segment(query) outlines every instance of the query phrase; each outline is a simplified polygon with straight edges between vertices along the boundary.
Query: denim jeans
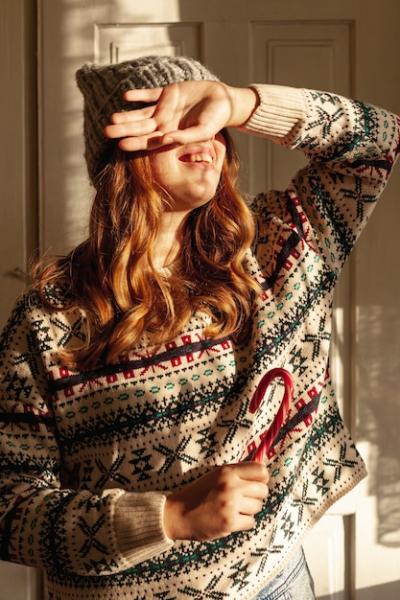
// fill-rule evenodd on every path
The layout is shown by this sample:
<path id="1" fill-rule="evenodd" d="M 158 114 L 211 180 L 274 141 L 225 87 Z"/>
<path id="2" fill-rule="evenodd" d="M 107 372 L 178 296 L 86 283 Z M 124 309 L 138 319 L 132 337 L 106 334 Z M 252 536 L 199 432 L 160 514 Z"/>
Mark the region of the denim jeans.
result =
<path id="1" fill-rule="evenodd" d="M 303 547 L 301 546 L 294 557 L 278 575 L 277 575 L 255 596 L 254 600 L 315 600 L 315 589 L 314 582 L 305 558 Z"/>

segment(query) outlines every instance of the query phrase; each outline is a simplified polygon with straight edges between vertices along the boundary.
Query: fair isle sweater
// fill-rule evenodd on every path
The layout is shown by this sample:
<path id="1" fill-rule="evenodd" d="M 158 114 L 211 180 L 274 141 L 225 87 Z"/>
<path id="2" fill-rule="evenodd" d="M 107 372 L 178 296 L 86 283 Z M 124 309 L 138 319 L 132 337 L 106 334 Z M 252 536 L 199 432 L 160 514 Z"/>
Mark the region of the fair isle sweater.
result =
<path id="1" fill-rule="evenodd" d="M 207 341 L 202 332 L 210 317 L 200 312 L 194 313 L 185 330 L 156 353 L 145 339 L 117 362 L 89 372 L 71 372 L 62 365 L 56 352 L 85 338 L 85 316 L 81 309 L 69 308 L 58 289 L 47 289 L 56 310 L 45 309 L 34 290 L 27 290 L 17 300 L 1 335 L 1 382 L 0 559 L 44 569 L 47 595 L 51 600 L 162 600 L 251 600 L 288 562 L 308 532 L 330 506 L 367 475 L 366 467 L 341 416 L 330 378 L 328 360 L 330 343 L 333 293 L 343 266 L 384 189 L 399 150 L 400 125 L 398 116 L 375 106 L 328 92 L 264 84 L 252 84 L 261 101 L 240 130 L 305 153 L 308 164 L 293 176 L 286 190 L 258 193 L 248 201 L 256 219 L 257 233 L 244 261 L 249 272 L 262 283 L 263 292 L 256 298 L 249 339 L 239 346 L 229 337 Z M 219 465 L 241 461 L 270 426 L 281 402 L 283 387 L 279 379 L 271 385 L 255 415 L 248 410 L 251 398 L 265 372 L 279 366 L 292 372 L 296 386 L 290 411 L 266 459 L 270 473 L 269 492 L 253 528 L 210 541 L 172 540 L 166 536 L 162 521 L 166 496 Z"/>

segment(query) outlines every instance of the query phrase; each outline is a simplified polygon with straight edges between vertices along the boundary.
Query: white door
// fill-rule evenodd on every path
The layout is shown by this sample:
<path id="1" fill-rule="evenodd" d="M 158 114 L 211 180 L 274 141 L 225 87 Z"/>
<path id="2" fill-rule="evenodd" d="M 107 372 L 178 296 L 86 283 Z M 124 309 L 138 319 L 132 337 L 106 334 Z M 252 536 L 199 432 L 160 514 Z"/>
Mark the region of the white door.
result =
<path id="1" fill-rule="evenodd" d="M 83 156 L 82 125 L 82 99 L 74 82 L 74 73 L 83 62 L 114 63 L 147 54 L 189 55 L 202 61 L 230 85 L 245 86 L 253 82 L 267 82 L 333 91 L 382 106 L 400 114 L 400 79 L 398 75 L 398 26 L 400 14 L 399 0 L 387 0 L 376 5 L 372 0 L 321 2 L 314 0 L 302 2 L 223 0 L 163 0 L 65 1 L 44 0 L 40 3 L 40 69 L 39 92 L 41 149 L 40 174 L 40 231 L 41 253 L 65 253 L 84 239 L 92 192 L 88 185 Z M 400 457 L 397 433 L 400 427 L 398 364 L 400 333 L 400 279 L 392 275 L 398 268 L 396 246 L 400 207 L 396 192 L 400 191 L 400 174 L 398 168 L 343 273 L 335 294 L 331 372 L 342 414 L 369 468 L 369 477 L 333 506 L 309 534 L 303 545 L 316 583 L 319 600 L 393 600 L 400 597 L 400 526 L 399 489 Z M 300 153 L 288 151 L 256 137 L 233 132 L 242 160 L 241 190 L 252 192 L 285 187 L 290 177 L 305 161 Z"/>

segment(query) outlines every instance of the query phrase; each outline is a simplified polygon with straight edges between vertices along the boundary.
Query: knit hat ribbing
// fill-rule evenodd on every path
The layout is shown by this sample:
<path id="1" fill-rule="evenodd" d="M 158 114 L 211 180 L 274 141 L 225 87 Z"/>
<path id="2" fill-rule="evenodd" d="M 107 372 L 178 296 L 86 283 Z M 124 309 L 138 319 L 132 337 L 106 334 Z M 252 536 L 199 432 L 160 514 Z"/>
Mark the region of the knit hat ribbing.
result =
<path id="1" fill-rule="evenodd" d="M 107 65 L 85 64 L 76 71 L 76 82 L 84 98 L 84 127 L 85 155 L 89 177 L 93 185 L 96 177 L 105 166 L 110 153 L 116 142 L 105 137 L 103 131 L 104 127 L 110 123 L 111 113 L 145 107 L 148 103 L 140 102 L 128 102 L 122 99 L 123 92 L 132 89 L 163 87 L 174 82 L 190 80 L 210 80 L 219 81 L 218 77 L 208 70 L 204 65 L 192 58 L 183 56 L 172 57 L 155 55 L 150 55 L 114 64 Z"/>

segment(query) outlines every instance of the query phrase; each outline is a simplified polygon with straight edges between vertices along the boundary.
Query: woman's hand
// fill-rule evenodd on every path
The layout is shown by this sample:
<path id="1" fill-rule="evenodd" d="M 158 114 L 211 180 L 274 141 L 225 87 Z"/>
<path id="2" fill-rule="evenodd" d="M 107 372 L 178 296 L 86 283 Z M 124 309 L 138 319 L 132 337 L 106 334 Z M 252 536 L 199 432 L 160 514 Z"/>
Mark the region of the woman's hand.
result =
<path id="1" fill-rule="evenodd" d="M 213 138 L 222 128 L 230 126 L 239 126 L 249 117 L 257 102 L 257 93 L 251 88 L 234 88 L 222 82 L 206 80 L 191 80 L 169 84 L 168 86 L 148 89 L 130 90 L 124 93 L 124 100 L 157 103 L 144 108 L 115 113 L 111 117 L 112 124 L 105 126 L 104 135 L 109 138 L 122 138 L 117 145 L 123 150 L 132 151 L 156 148 L 173 143 L 184 144 L 205 141 Z"/>
<path id="2" fill-rule="evenodd" d="M 200 541 L 211 540 L 228 535 L 232 532 L 252 529 L 255 525 L 254 514 L 260 511 L 269 492 L 268 486 L 269 474 L 267 467 L 261 463 L 253 461 L 228 464 L 216 467 L 195 481 L 185 485 L 178 491 L 168 495 L 166 500 L 164 512 L 164 528 L 167 536 L 174 540 L 181 539 L 188 539 Z"/>

